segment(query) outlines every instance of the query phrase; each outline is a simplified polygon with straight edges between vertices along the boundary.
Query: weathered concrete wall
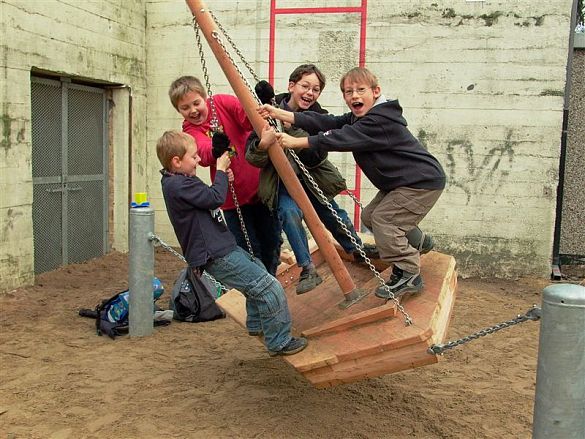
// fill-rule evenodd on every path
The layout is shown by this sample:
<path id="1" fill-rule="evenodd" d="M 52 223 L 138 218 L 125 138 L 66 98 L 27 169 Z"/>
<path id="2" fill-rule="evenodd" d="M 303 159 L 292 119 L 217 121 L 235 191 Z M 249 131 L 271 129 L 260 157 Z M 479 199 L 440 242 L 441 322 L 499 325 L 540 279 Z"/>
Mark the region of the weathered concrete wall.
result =
<path id="1" fill-rule="evenodd" d="M 384 93 L 388 98 L 399 98 L 412 131 L 441 160 L 449 177 L 448 189 L 422 226 L 436 236 L 438 249 L 455 255 L 462 275 L 513 276 L 532 274 L 549 276 L 551 256 L 571 0 L 505 2 L 421 1 L 395 2 L 369 0 L 366 25 L 366 65 L 379 76 Z M 156 232 L 166 240 L 176 243 L 160 194 L 160 178 L 154 145 L 163 130 L 180 127 L 181 118 L 170 105 L 166 92 L 171 81 L 182 74 L 203 75 L 188 9 L 183 0 L 134 0 L 122 3 L 15 0 L 0 0 L 0 97 L 2 106 L 0 176 L 0 276 L 5 290 L 33 281 L 33 257 L 30 104 L 30 75 L 33 68 L 65 76 L 128 86 L 112 91 L 111 230 L 112 247 L 125 249 L 128 191 L 148 191 L 156 211 Z M 274 87 L 284 91 L 289 71 L 302 62 L 316 62 L 328 77 L 328 84 L 320 100 L 333 114 L 346 111 L 336 83 L 347 69 L 358 64 L 359 14 L 312 14 L 276 16 Z M 208 2 L 236 44 L 261 78 L 268 76 L 269 4 L 266 0 L 222 1 Z M 203 41 L 213 93 L 232 92 Z M 279 0 L 276 7 L 360 6 L 360 0 L 304 2 Z M 335 153 L 331 156 L 352 185 L 355 167 L 352 156 Z M 376 192 L 364 178 L 362 188 L 363 202 L 368 202 Z M 337 197 L 348 210 L 353 209 L 346 197 Z"/>
<path id="2" fill-rule="evenodd" d="M 565 168 L 565 181 L 563 187 L 563 198 L 560 245 L 560 254 L 585 256 L 585 192 L 582 188 L 585 188 L 585 34 L 581 34 L 576 42 L 572 61 L 571 88 L 569 103 L 569 110 L 566 163 Z"/>
<path id="3" fill-rule="evenodd" d="M 54 0 L 37 1 L 29 0 L 1 0 L 0 5 L 0 99 L 2 107 L 0 171 L 0 274 L 2 291 L 33 282 L 34 264 L 32 212 L 31 129 L 31 94 L 30 77 L 33 69 L 67 77 L 82 78 L 89 82 L 129 85 L 133 96 L 133 125 L 131 129 L 136 149 L 133 159 L 138 163 L 144 162 L 144 128 L 146 124 L 145 97 L 145 8 L 143 0 L 131 0 L 123 2 L 77 2 Z M 112 163 L 126 163 L 126 167 L 114 166 L 110 170 L 111 182 L 110 240 L 113 248 L 126 248 L 128 172 L 128 131 L 122 132 L 124 126 L 128 127 L 128 90 L 117 90 L 112 91 L 112 101 L 121 105 L 112 108 L 114 122 L 123 120 L 122 128 L 112 134 Z M 139 188 L 144 186 L 144 167 L 136 166 L 133 178 Z"/>
<path id="4" fill-rule="evenodd" d="M 367 9 L 366 64 L 379 78 L 383 91 L 388 98 L 399 98 L 411 129 L 441 161 L 449 177 L 448 188 L 422 226 L 435 235 L 438 248 L 457 257 L 460 274 L 491 276 L 549 275 L 552 250 L 563 102 L 568 49 L 571 0 L 536 2 L 531 0 L 475 2 L 428 1 L 393 2 L 370 0 Z M 332 113 L 346 112 L 337 84 L 344 71 L 358 64 L 360 14 L 314 14 L 278 15 L 276 20 L 275 87 L 283 91 L 290 71 L 301 62 L 314 62 L 322 68 L 329 82 L 320 100 Z M 177 2 L 148 3 L 149 64 L 149 126 L 148 149 L 152 151 L 156 139 L 164 129 L 180 127 L 180 118 L 169 105 L 165 90 L 173 79 L 182 74 L 202 74 L 188 9 Z M 212 6 L 214 12 L 259 75 L 265 79 L 268 72 L 269 2 L 251 1 L 216 1 Z M 207 62 L 215 94 L 230 90 L 213 57 L 208 55 Z M 172 240 L 161 199 L 157 194 L 157 231 Z M 335 162 L 352 183 L 354 166 L 351 156 L 332 154 Z M 360 1 L 313 1 L 310 6 L 360 6 Z M 364 178 L 362 192 L 365 203 L 374 196 L 375 190 Z M 277 8 L 308 7 L 303 1 L 278 1 Z M 159 176 L 154 172 L 149 191 L 156 194 Z M 148 154 L 155 162 L 149 169 L 159 168 L 154 154 Z M 350 211 L 350 206 L 344 197 L 340 201 Z"/>

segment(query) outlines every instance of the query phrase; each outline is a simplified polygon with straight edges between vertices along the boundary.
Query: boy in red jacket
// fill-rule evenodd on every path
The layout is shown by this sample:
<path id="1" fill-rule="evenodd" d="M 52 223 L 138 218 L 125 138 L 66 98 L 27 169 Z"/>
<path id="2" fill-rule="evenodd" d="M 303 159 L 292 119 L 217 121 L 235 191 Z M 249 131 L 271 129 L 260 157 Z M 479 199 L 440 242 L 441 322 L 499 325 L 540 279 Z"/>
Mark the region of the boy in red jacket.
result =
<path id="1" fill-rule="evenodd" d="M 182 129 L 196 140 L 202 166 L 210 167 L 210 176 L 213 181 L 216 173 L 216 159 L 227 150 L 234 152 L 231 166 L 234 176 L 233 186 L 254 255 L 262 261 L 270 274 L 275 275 L 280 261 L 280 250 L 282 242 L 279 224 L 276 218 L 260 200 L 257 195 L 259 176 L 259 169 L 249 164 L 245 158 L 245 143 L 253 128 L 236 96 L 218 94 L 209 99 L 200 80 L 192 76 L 182 76 L 172 83 L 169 90 L 169 95 L 172 105 L 184 118 Z M 237 244 L 244 249 L 249 250 L 240 222 L 235 204 L 232 196 L 228 196 L 222 207 L 227 226 L 236 239 Z"/>

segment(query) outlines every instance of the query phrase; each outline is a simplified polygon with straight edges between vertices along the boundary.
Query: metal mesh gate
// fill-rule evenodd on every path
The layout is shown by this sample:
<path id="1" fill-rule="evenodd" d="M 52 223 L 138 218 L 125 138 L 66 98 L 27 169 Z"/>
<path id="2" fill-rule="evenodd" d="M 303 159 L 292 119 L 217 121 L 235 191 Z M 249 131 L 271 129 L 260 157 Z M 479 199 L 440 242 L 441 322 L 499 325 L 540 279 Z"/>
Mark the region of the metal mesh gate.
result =
<path id="1" fill-rule="evenodd" d="M 65 264 L 84 261 L 104 254 L 106 250 L 107 226 L 107 192 L 106 97 L 102 89 L 78 85 L 65 81 L 58 81 L 39 78 L 31 78 L 32 133 L 33 212 L 35 259 L 35 274 L 48 271 Z"/>

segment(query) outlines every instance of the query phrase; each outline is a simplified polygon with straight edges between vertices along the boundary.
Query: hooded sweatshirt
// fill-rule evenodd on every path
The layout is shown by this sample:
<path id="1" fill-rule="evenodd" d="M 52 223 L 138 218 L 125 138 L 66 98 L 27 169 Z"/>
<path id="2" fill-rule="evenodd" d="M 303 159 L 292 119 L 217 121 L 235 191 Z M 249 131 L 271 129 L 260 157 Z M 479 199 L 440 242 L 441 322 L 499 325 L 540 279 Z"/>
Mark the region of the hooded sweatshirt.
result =
<path id="1" fill-rule="evenodd" d="M 326 115 L 308 111 L 295 114 L 295 125 L 307 131 L 310 135 L 308 139 L 310 148 L 319 151 L 349 151 L 366 176 L 378 190 L 388 192 L 399 187 L 408 187 L 418 189 L 436 190 L 445 188 L 446 177 L 441 165 L 434 156 L 430 154 L 408 130 L 406 121 L 402 114 L 402 109 L 397 100 L 379 100 L 362 118 L 356 118 L 351 112 L 340 116 Z"/>

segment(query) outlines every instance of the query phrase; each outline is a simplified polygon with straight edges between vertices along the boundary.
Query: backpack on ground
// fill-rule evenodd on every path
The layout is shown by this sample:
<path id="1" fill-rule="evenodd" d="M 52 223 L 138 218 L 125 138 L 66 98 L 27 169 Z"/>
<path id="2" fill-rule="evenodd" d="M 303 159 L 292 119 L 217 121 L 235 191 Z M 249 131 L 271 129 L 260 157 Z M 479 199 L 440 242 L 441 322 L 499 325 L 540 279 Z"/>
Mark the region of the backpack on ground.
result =
<path id="1" fill-rule="evenodd" d="M 94 310 L 86 309 L 81 309 L 78 315 L 95 319 L 97 336 L 105 334 L 113 339 L 117 336 L 128 333 L 129 323 L 129 290 L 124 290 L 101 302 Z M 153 312 L 155 307 L 154 303 L 159 299 L 164 292 L 164 288 L 161 281 L 154 276 L 152 281 L 153 299 Z M 171 322 L 162 320 L 163 321 L 154 321 L 155 326 L 167 324 Z"/>
<path id="2" fill-rule="evenodd" d="M 181 270 L 172 290 L 169 305 L 169 309 L 173 310 L 173 318 L 176 320 L 190 322 L 204 322 L 224 318 L 225 314 L 215 302 L 215 295 L 211 292 L 216 289 L 209 279 L 200 276 L 188 267 Z"/>

